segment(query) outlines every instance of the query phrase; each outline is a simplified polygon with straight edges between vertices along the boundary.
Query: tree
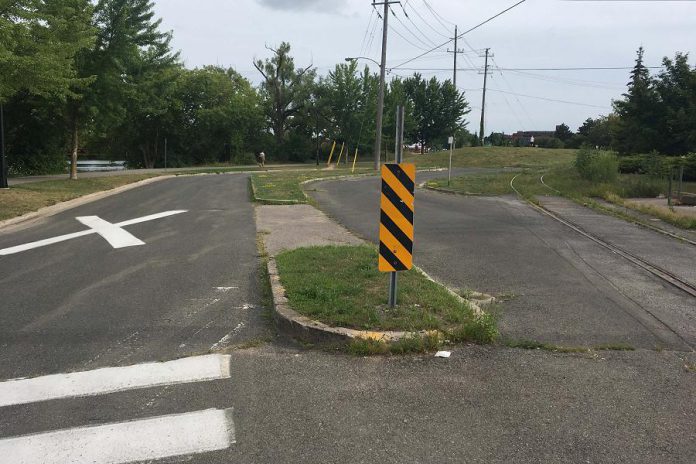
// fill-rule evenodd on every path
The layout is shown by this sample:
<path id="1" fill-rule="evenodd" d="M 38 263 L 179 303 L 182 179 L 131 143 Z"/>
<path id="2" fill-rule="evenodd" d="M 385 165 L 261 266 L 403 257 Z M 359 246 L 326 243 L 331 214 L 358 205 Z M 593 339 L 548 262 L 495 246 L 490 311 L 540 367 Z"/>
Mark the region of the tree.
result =
<path id="1" fill-rule="evenodd" d="M 4 104 L 17 95 L 13 103 L 20 102 L 45 106 L 38 113 L 50 120 L 52 111 L 47 115 L 46 109 L 54 110 L 56 101 L 64 101 L 67 96 L 72 95 L 74 86 L 85 84 L 89 79 L 81 79 L 76 70 L 75 58 L 77 53 L 91 46 L 94 39 L 94 31 L 91 25 L 92 6 L 88 0 L 17 0 L 9 2 L 4 2 L 0 8 L 0 92 L 0 111 L 4 111 Z M 27 159 L 33 153 L 26 151 L 33 144 L 17 138 L 31 128 L 33 123 L 15 110 L 13 117 L 19 116 L 26 124 L 22 126 L 13 125 L 7 134 L 16 138 L 14 146 L 9 144 L 11 161 L 15 171 L 33 172 L 37 167 L 35 161 Z M 48 165 L 60 164 L 59 150 L 47 150 L 44 144 L 41 155 L 49 158 Z M 35 133 L 30 140 L 39 146 L 49 131 Z M 0 177 L 5 179 L 5 172 L 1 172 Z M 29 112 L 37 107 L 31 106 Z"/>
<path id="2" fill-rule="evenodd" d="M 330 71 L 325 79 L 321 80 L 320 84 L 323 88 L 322 96 L 325 100 L 330 113 L 329 117 L 331 125 L 330 129 L 332 138 L 340 140 L 357 142 L 359 135 L 365 103 L 362 83 L 357 71 L 357 61 L 352 61 L 347 64 L 342 63 L 335 66 L 334 70 Z"/>
<path id="3" fill-rule="evenodd" d="M 162 52 L 163 48 L 168 48 L 170 34 L 159 32 L 160 20 L 154 20 L 154 3 L 149 0 L 98 0 L 93 21 L 97 31 L 97 39 L 94 47 L 78 54 L 77 63 L 80 76 L 94 79 L 90 85 L 75 88 L 66 108 L 72 140 L 71 179 L 77 179 L 76 167 L 79 144 L 79 132 L 89 124 L 91 129 L 101 136 L 110 128 L 121 124 L 127 116 L 127 106 L 129 98 L 133 96 L 134 76 L 142 63 L 143 54 Z"/>
<path id="4" fill-rule="evenodd" d="M 617 117 L 612 114 L 608 116 L 601 116 L 595 119 L 590 118 L 586 119 L 578 129 L 578 133 L 573 139 L 573 144 L 567 146 L 573 148 L 578 148 L 584 144 L 590 145 L 592 147 L 599 147 L 605 149 L 612 147 L 612 127 L 616 125 Z"/>
<path id="5" fill-rule="evenodd" d="M 659 102 L 648 71 L 643 61 L 644 50 L 641 46 L 637 53 L 636 63 L 631 73 L 631 80 L 628 84 L 628 92 L 623 94 L 624 100 L 614 101 L 614 108 L 619 119 L 615 134 L 615 148 L 621 153 L 646 153 L 653 149 L 658 141 Z"/>
<path id="6" fill-rule="evenodd" d="M 689 67 L 687 54 L 677 53 L 673 61 L 665 57 L 663 61 L 664 68 L 653 83 L 659 99 L 661 110 L 656 129 L 659 135 L 654 146 L 662 153 L 673 155 L 684 155 L 690 152 L 696 152 L 696 70 Z"/>
<path id="7" fill-rule="evenodd" d="M 61 99 L 70 94 L 73 86 L 80 81 L 75 68 L 75 55 L 80 51 L 91 46 L 94 40 L 94 31 L 90 23 L 92 8 L 89 0 L 55 0 L 51 1 L 31 0 L 18 0 L 5 3 L 0 11 L 0 76 L 0 103 L 4 102 L 18 92 L 23 90 L 30 94 Z"/>
<path id="8" fill-rule="evenodd" d="M 264 61 L 256 60 L 253 64 L 263 77 L 261 85 L 261 93 L 264 103 L 265 112 L 269 127 L 273 133 L 275 139 L 276 147 L 279 153 L 287 138 L 288 133 L 293 125 L 293 119 L 302 111 L 306 109 L 306 104 L 312 92 L 316 72 L 312 65 L 302 68 L 295 68 L 294 61 L 290 54 L 290 45 L 283 41 L 277 49 L 266 47 L 273 52 L 273 57 Z"/>
<path id="9" fill-rule="evenodd" d="M 259 96 L 249 82 L 232 69 L 224 69 L 212 66 L 208 66 L 200 69 L 185 70 L 178 84 L 175 96 L 180 106 L 177 118 L 177 127 L 170 129 L 170 134 L 177 133 L 175 146 L 183 153 L 187 153 L 184 162 L 203 163 L 223 161 L 230 161 L 230 157 L 239 157 L 247 151 L 257 148 L 260 129 L 264 125 Z"/>
<path id="10" fill-rule="evenodd" d="M 128 161 L 131 166 L 141 166 L 152 169 L 158 161 L 161 134 L 168 135 L 167 131 L 173 123 L 173 117 L 180 103 L 175 97 L 176 84 L 181 75 L 178 54 L 172 52 L 170 42 L 172 37 L 171 33 L 165 33 L 158 36 L 144 48 L 140 48 L 138 54 L 130 60 L 125 75 L 129 76 L 127 92 L 123 92 L 121 105 L 128 117 L 119 119 L 121 123 L 108 126 L 102 131 L 108 136 L 109 151 L 115 152 L 138 153 L 137 157 L 130 155 Z"/>
<path id="11" fill-rule="evenodd" d="M 564 142 L 570 139 L 575 134 L 570 130 L 569 126 L 564 123 L 556 126 L 554 137 Z"/>
<path id="12" fill-rule="evenodd" d="M 447 137 L 455 132 L 457 128 L 466 125 L 462 121 L 462 117 L 469 112 L 468 104 L 462 95 L 453 85 L 449 79 L 441 83 L 434 77 L 427 81 L 422 78 L 420 74 L 415 73 L 413 77 L 406 79 L 404 84 L 406 93 L 414 106 L 414 117 L 416 124 L 415 130 L 410 134 L 421 146 L 421 153 L 423 153 L 425 145 L 439 142 L 444 145 Z"/>

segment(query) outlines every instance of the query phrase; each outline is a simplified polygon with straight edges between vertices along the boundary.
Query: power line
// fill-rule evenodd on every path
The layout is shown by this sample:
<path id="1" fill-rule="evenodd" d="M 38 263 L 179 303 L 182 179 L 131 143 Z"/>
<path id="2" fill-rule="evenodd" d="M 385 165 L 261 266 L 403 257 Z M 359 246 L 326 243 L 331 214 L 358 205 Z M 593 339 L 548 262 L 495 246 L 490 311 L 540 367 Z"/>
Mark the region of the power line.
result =
<path id="1" fill-rule="evenodd" d="M 408 15 L 404 9 L 403 5 L 400 5 L 402 9 L 404 15 L 413 26 L 420 34 L 425 40 L 419 38 L 425 45 L 429 47 L 433 46 L 436 43 L 428 37 L 415 23 Z M 403 25 L 406 30 L 410 30 L 409 29 L 394 12 L 390 7 L 390 9 L 394 17 Z M 416 36 L 415 34 L 412 35 Z"/>
<path id="2" fill-rule="evenodd" d="M 628 67 L 568 67 L 546 68 L 498 68 L 499 71 L 580 71 L 603 70 L 627 70 L 634 69 L 633 65 Z M 409 70 L 412 71 L 449 71 L 451 68 L 405 68 L 400 66 L 396 66 L 391 69 Z M 458 71 L 481 71 L 481 68 L 473 67 L 468 68 L 458 68 Z M 662 66 L 646 66 L 647 69 L 662 69 Z"/>
<path id="3" fill-rule="evenodd" d="M 437 34 L 445 38 L 449 38 L 449 37 L 436 29 L 421 16 L 417 9 L 413 6 L 411 8 L 412 10 L 421 20 L 426 25 Z M 403 4 L 402 6 L 402 10 L 404 10 L 404 14 L 408 17 L 406 14 Z M 408 2 L 411 0 L 407 0 L 406 4 L 408 7 Z"/>
<path id="4" fill-rule="evenodd" d="M 425 40 L 411 31 L 411 30 L 396 14 L 390 6 L 390 9 L 393 17 L 403 26 L 404 30 L 414 38 L 427 47 L 431 47 L 434 42 L 433 42 L 424 34 L 416 26 L 416 30 L 427 40 Z M 406 17 L 413 25 L 413 23 L 407 15 Z M 416 47 L 422 50 L 425 49 L 422 47 Z"/>
<path id="5" fill-rule="evenodd" d="M 442 25 L 444 29 L 448 29 L 448 26 L 443 23 L 445 22 L 449 23 L 452 26 L 456 25 L 455 24 L 441 16 L 426 0 L 423 0 L 423 4 L 424 3 L 426 7 L 437 21 Z"/>
<path id="6" fill-rule="evenodd" d="M 525 0 L 521 0 L 516 3 L 473 27 L 462 33 L 458 37 L 460 38 L 478 28 L 518 6 L 527 1 Z M 450 39 L 445 42 L 423 53 L 400 64 L 391 69 L 399 68 L 415 60 L 452 42 L 455 39 Z"/>
<path id="7" fill-rule="evenodd" d="M 370 29 L 372 25 L 372 21 L 375 16 L 374 14 L 375 12 L 376 11 L 372 10 L 370 16 L 363 38 L 362 43 L 361 41 L 360 55 L 363 55 L 365 52 L 365 47 L 367 44 L 368 35 L 370 31 Z"/>
<path id="8" fill-rule="evenodd" d="M 621 88 L 625 88 L 625 84 L 613 83 L 608 83 L 593 81 L 560 78 L 555 76 L 550 76 L 539 74 L 535 74 L 522 71 L 510 71 L 519 77 L 535 79 L 543 81 L 575 86 L 609 90 L 617 90 Z M 503 76 L 505 75 L 501 72 Z"/>
<path id="9" fill-rule="evenodd" d="M 588 107 L 604 109 L 608 109 L 608 106 L 603 106 L 595 105 L 579 102 L 563 100 L 549 98 L 517 93 L 511 92 L 506 91 L 498 89 L 489 88 L 486 90 L 497 92 L 510 94 L 528 98 L 536 99 L 553 102 L 557 102 L 562 103 Z"/>
<path id="10" fill-rule="evenodd" d="M 416 44 L 410 40 L 405 36 L 398 31 L 392 24 L 389 24 L 389 29 L 396 34 L 413 47 L 420 50 L 427 50 L 421 45 Z M 422 41 L 423 40 L 411 33 L 414 38 L 418 40 L 427 47 L 430 45 Z M 408 31 L 408 28 L 404 26 L 405 30 Z M 396 18 L 398 21 L 399 19 L 397 16 Z"/>

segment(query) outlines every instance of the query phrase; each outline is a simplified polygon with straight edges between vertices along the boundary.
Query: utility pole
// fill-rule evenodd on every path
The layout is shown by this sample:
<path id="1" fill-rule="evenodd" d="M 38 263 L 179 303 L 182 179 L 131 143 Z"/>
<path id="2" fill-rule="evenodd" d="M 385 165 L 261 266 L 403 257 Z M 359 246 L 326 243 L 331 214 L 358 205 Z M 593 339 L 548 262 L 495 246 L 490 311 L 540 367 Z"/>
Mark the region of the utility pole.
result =
<path id="1" fill-rule="evenodd" d="M 488 70 L 488 66 L 489 48 L 485 48 L 485 53 L 484 79 L 483 87 L 483 91 L 481 113 L 480 128 L 479 135 L 480 141 L 480 145 L 483 146 L 484 142 L 484 123 L 485 107 L 486 91 Z"/>
<path id="2" fill-rule="evenodd" d="M 4 123 L 4 110 L 2 102 L 0 102 L 0 189 L 5 189 L 9 188 L 8 183 L 8 172 L 5 151 Z"/>
<path id="3" fill-rule="evenodd" d="M 447 49 L 447 52 L 453 53 L 454 57 L 453 72 L 453 84 L 456 89 L 457 77 L 457 55 L 465 51 L 457 48 L 458 38 L 458 33 L 457 26 L 455 26 L 454 39 L 454 50 Z"/>
<path id="4" fill-rule="evenodd" d="M 454 37 L 454 49 L 446 51 L 453 53 L 454 58 L 453 67 L 453 84 L 455 91 L 457 88 L 457 55 L 465 51 L 458 49 L 458 30 L 455 24 Z M 451 137 L 452 141 L 450 144 L 450 172 L 451 170 L 451 159 L 452 153 L 454 146 L 454 142 L 455 134 L 454 131 Z M 448 187 L 449 185 L 449 179 L 448 181 Z"/>
<path id="5" fill-rule="evenodd" d="M 383 24 L 383 29 L 382 46 L 380 68 L 380 80 L 378 96 L 376 122 L 376 128 L 374 150 L 374 167 L 377 172 L 380 168 L 380 157 L 382 130 L 382 124 L 384 100 L 384 92 L 386 64 L 387 42 L 388 20 L 389 4 L 400 4 L 400 1 L 395 1 L 385 0 L 381 2 L 373 2 L 371 6 L 375 7 L 383 4 L 383 12 L 382 16 Z"/>
<path id="6" fill-rule="evenodd" d="M 167 151 L 168 145 L 167 147 L 168 140 L 166 136 L 164 139 L 164 168 L 167 169 Z"/>

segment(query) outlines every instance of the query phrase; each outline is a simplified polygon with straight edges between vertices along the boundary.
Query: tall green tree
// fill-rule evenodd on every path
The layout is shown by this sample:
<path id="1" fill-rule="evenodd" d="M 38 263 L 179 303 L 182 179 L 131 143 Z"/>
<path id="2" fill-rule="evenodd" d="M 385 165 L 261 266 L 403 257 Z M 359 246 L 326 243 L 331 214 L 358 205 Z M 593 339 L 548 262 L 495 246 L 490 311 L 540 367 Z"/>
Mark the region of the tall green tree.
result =
<path id="1" fill-rule="evenodd" d="M 71 178 L 77 178 L 76 167 L 79 146 L 79 132 L 91 129 L 96 137 L 104 136 L 108 128 L 119 125 L 127 116 L 127 104 L 133 88 L 134 75 L 142 63 L 142 54 L 169 45 L 170 34 L 159 31 L 161 21 L 154 18 L 154 3 L 149 0 L 98 0 L 93 21 L 97 31 L 97 39 L 93 48 L 78 54 L 77 64 L 80 76 L 94 79 L 90 86 L 80 86 L 74 90 L 75 96 L 71 98 L 67 106 L 67 115 L 72 139 Z"/>
<path id="2" fill-rule="evenodd" d="M 655 142 L 655 147 L 662 153 L 673 155 L 684 155 L 690 152 L 696 152 L 696 68 L 691 68 L 688 63 L 688 54 L 677 53 L 673 60 L 666 57 L 663 60 L 663 69 L 654 81 L 654 86 L 660 102 L 660 117 L 657 121 L 656 130 L 658 136 Z"/>
<path id="3" fill-rule="evenodd" d="M 209 66 L 204 68 L 184 71 L 175 96 L 181 105 L 178 120 L 179 134 L 175 137 L 176 145 L 184 162 L 205 163 L 220 161 L 230 161 L 230 157 L 239 158 L 246 152 L 259 148 L 257 144 L 264 121 L 259 97 L 250 82 L 233 70 Z"/>
<path id="4" fill-rule="evenodd" d="M 456 89 L 449 79 L 441 83 L 434 77 L 429 80 L 424 80 L 420 74 L 416 73 L 405 81 L 405 90 L 414 106 L 414 117 L 416 124 L 415 130 L 411 135 L 421 146 L 422 153 L 426 145 L 445 145 L 448 136 L 454 133 L 458 127 L 463 127 L 466 123 L 461 119 L 470 111 L 463 94 Z"/>
<path id="5" fill-rule="evenodd" d="M 287 156 L 281 152 L 290 132 L 297 124 L 298 116 L 304 111 L 308 110 L 316 74 L 316 70 L 310 65 L 303 68 L 296 68 L 293 59 L 290 55 L 290 45 L 283 41 L 277 49 L 266 47 L 274 54 L 271 58 L 264 61 L 259 59 L 254 62 L 255 67 L 263 77 L 260 88 L 260 92 L 264 102 L 264 108 L 269 128 L 272 132 L 275 139 L 276 151 L 280 156 Z"/>
<path id="6" fill-rule="evenodd" d="M 5 0 L 0 3 L 0 84 L 0 102 L 4 102 L 21 90 L 29 94 L 63 99 L 80 80 L 76 72 L 75 55 L 82 50 L 91 46 L 94 40 L 94 30 L 91 24 L 92 6 L 88 0 Z"/>
<path id="7" fill-rule="evenodd" d="M 631 79 L 628 85 L 628 90 L 624 95 L 622 100 L 614 101 L 614 109 L 619 118 L 618 124 L 615 130 L 614 141 L 615 148 L 621 153 L 647 153 L 657 145 L 659 135 L 657 129 L 660 113 L 658 95 L 655 90 L 647 68 L 644 63 L 644 50 L 641 46 L 638 51 L 635 65 L 631 73 Z"/>

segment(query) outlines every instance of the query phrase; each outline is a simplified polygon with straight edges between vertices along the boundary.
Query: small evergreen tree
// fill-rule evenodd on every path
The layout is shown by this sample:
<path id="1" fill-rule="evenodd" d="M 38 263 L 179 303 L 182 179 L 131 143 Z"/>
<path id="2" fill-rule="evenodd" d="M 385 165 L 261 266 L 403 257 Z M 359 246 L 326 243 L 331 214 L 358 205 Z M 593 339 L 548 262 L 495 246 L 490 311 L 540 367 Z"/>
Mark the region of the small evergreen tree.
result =
<path id="1" fill-rule="evenodd" d="M 619 118 L 618 124 L 615 130 L 615 148 L 621 153 L 646 153 L 655 147 L 658 142 L 659 101 L 647 68 L 644 64 L 644 50 L 642 46 L 637 51 L 636 63 L 631 73 L 631 80 L 628 84 L 628 92 L 623 94 L 624 100 L 614 101 L 614 108 Z"/>

